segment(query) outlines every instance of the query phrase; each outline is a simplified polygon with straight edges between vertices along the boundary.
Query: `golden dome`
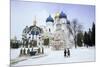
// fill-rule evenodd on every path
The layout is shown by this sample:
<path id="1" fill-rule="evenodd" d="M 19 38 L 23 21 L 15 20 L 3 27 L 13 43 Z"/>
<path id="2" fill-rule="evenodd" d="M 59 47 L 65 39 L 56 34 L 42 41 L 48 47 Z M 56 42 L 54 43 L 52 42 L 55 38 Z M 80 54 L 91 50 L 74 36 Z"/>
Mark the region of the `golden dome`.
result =
<path id="1" fill-rule="evenodd" d="M 60 12 L 56 12 L 55 15 L 55 19 L 58 18 L 59 18 L 60 14 Z"/>

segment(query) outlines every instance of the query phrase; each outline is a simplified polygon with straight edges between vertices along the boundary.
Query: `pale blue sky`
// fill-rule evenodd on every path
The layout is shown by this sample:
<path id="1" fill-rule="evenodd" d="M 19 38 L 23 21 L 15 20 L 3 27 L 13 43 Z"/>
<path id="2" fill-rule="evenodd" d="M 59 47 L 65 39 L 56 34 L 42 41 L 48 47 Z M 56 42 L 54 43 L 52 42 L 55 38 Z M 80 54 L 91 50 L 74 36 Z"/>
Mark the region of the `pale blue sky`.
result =
<path id="1" fill-rule="evenodd" d="M 68 20 L 73 21 L 71 20 L 76 19 L 80 22 L 79 23 L 83 25 L 84 30 L 88 30 L 88 27 L 89 29 L 92 25 L 93 21 L 95 21 L 95 6 L 91 5 L 80 5 L 70 4 L 50 3 L 36 2 L 32 2 L 16 1 L 11 1 L 11 37 L 16 36 L 17 36 L 18 39 L 22 38 L 21 37 L 22 31 L 25 27 L 26 25 L 28 26 L 32 25 L 34 17 L 35 15 L 37 20 L 37 24 L 38 26 L 43 25 L 47 24 L 46 23 L 45 21 L 46 19 L 49 15 L 50 13 L 54 19 L 54 17 L 55 13 L 59 11 L 60 12 L 62 11 L 67 15 L 68 19 Z"/>

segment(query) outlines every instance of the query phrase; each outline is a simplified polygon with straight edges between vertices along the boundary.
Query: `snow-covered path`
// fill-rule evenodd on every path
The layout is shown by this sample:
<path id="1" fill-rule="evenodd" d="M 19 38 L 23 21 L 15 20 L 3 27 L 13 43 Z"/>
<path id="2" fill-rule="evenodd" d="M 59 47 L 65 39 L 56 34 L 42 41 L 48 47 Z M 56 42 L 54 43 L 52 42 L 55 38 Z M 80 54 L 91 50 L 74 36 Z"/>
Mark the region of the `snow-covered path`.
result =
<path id="1" fill-rule="evenodd" d="M 81 62 L 90 61 L 95 61 L 95 48 L 87 48 L 89 49 L 85 48 L 76 48 L 78 49 L 72 48 L 71 51 L 71 56 L 69 58 L 65 57 L 64 56 L 63 50 L 57 51 L 53 51 L 49 49 L 50 50 L 46 49 L 45 53 L 48 55 L 43 57 L 32 59 L 33 58 L 23 61 L 19 62 L 13 65 L 14 66 L 28 65 L 35 65 L 46 64 L 50 64 L 63 63 L 77 62 Z"/>

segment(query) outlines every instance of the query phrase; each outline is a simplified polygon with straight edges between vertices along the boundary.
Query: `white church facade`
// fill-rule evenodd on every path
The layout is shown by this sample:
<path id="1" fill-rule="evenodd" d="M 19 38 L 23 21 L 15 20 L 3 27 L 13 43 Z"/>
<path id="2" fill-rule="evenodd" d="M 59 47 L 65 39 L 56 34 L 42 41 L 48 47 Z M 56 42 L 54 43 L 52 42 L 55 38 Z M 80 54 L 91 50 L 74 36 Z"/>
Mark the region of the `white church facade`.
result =
<path id="1" fill-rule="evenodd" d="M 67 15 L 65 13 L 61 12 L 62 13 L 57 12 L 54 17 L 54 20 L 51 16 L 50 14 L 49 16 L 46 20 L 46 28 L 49 35 L 49 36 L 53 37 L 52 38 L 50 42 L 50 45 L 54 47 L 52 48 L 58 50 L 61 49 L 71 48 L 72 44 L 71 43 L 72 41 L 70 40 L 73 40 L 71 34 L 69 30 L 70 24 L 70 23 L 67 18 Z"/>

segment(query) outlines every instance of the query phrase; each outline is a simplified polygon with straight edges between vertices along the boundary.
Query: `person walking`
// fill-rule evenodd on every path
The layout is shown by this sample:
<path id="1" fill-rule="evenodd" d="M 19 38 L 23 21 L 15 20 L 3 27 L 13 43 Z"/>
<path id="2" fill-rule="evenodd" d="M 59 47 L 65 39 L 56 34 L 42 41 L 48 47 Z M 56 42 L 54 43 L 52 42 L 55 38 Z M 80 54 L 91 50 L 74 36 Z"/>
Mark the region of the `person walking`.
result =
<path id="1" fill-rule="evenodd" d="M 66 57 L 66 49 L 64 49 L 64 57 Z"/>
<path id="2" fill-rule="evenodd" d="M 68 57 L 70 57 L 70 50 L 68 48 Z"/>

